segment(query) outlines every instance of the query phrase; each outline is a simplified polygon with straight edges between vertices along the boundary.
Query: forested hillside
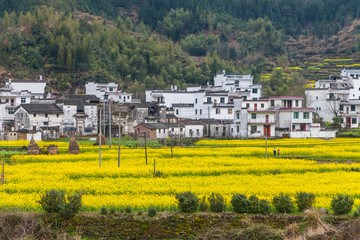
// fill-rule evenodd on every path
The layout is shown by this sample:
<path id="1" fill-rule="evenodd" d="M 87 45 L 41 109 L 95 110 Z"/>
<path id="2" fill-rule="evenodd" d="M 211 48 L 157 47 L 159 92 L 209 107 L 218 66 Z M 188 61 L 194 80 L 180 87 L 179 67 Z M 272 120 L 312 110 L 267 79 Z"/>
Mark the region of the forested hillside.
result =
<path id="1" fill-rule="evenodd" d="M 354 54 L 358 52 L 358 42 L 359 25 L 354 25 L 354 19 L 360 16 L 360 5 L 354 0 L 316 0 L 312 1 L 298 0 L 232 0 L 226 1 L 214 0 L 184 1 L 166 0 L 111 0 L 74 0 L 47 1 L 43 0 L 0 0 L 0 76 L 1 82 L 10 77 L 16 79 L 33 79 L 41 73 L 49 81 L 51 89 L 60 93 L 82 91 L 86 81 L 119 82 L 122 89 L 132 92 L 141 98 L 145 89 L 157 88 L 163 89 L 175 84 L 184 89 L 185 85 L 210 83 L 214 74 L 224 69 L 228 72 L 250 72 L 255 75 L 255 81 L 259 82 L 264 70 L 270 70 L 278 66 L 286 67 L 299 65 L 303 61 L 302 56 L 318 54 Z M 306 82 L 301 74 L 297 73 L 281 78 L 282 72 L 274 71 L 272 81 L 264 82 L 266 94 L 278 94 L 289 91 L 296 93 L 302 92 L 298 85 Z M 333 37 L 340 32 L 346 37 Z M 343 31 L 351 26 L 351 31 Z"/>

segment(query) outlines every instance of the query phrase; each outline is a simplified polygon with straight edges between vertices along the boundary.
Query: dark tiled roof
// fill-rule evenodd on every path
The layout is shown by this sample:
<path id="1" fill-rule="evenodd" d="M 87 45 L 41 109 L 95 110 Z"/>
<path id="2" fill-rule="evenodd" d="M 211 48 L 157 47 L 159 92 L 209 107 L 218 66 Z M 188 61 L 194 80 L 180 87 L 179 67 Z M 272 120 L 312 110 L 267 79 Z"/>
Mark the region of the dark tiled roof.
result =
<path id="1" fill-rule="evenodd" d="M 34 104 L 21 104 L 20 106 L 24 108 L 29 114 L 63 114 L 63 113 L 62 109 L 55 104 L 36 104 L 32 103 Z"/>
<path id="2" fill-rule="evenodd" d="M 98 98 L 94 95 L 65 95 L 63 96 L 67 99 L 83 99 L 85 101 L 90 101 L 90 103 L 99 103 L 99 98 Z"/>
<path id="3" fill-rule="evenodd" d="M 143 124 L 139 124 L 149 129 L 167 129 L 168 127 L 168 125 L 161 123 L 141 123 Z"/>
<path id="4" fill-rule="evenodd" d="M 181 121 L 182 124 L 187 125 L 203 125 L 203 122 L 202 122 L 198 120 L 185 120 Z"/>

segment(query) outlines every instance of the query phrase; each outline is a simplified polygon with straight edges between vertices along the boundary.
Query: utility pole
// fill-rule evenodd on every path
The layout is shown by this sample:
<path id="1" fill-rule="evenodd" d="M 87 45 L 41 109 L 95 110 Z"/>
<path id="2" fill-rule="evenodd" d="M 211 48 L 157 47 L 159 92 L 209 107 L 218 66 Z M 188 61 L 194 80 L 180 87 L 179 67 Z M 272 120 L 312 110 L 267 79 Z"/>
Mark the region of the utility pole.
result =
<path id="1" fill-rule="evenodd" d="M 170 140 L 171 154 L 171 158 L 173 158 L 173 145 L 172 138 L 170 135 Z"/>
<path id="2" fill-rule="evenodd" d="M 155 159 L 154 157 L 154 177 L 156 172 L 155 165 L 156 167 Z"/>
<path id="3" fill-rule="evenodd" d="M 111 100 L 108 101 L 109 107 L 109 149 L 111 149 Z"/>
<path id="4" fill-rule="evenodd" d="M 268 126 L 265 126 L 265 156 L 267 160 L 267 138 Z"/>
<path id="5" fill-rule="evenodd" d="M 119 112 L 119 124 L 118 128 L 119 126 L 118 141 L 118 169 L 120 166 L 120 157 L 121 141 L 121 132 L 120 117 L 120 110 Z"/>
<path id="6" fill-rule="evenodd" d="M 99 138 L 99 168 L 101 168 L 101 146 L 102 142 L 101 144 L 102 140 L 101 142 L 102 138 L 101 125 L 101 113 L 102 115 L 101 111 L 101 107 L 100 109 L 100 111 L 99 118 L 100 116 L 99 123 L 99 129 L 100 127 L 99 132 L 99 136 L 98 134 Z"/>
<path id="7" fill-rule="evenodd" d="M 103 113 L 103 134 L 105 138 L 106 134 L 106 117 L 105 113 L 106 115 L 105 111 L 106 113 L 105 109 L 106 111 L 106 105 L 105 100 L 104 98 Z"/>
<path id="8" fill-rule="evenodd" d="M 1 185 L 4 185 L 5 175 L 4 170 L 5 162 L 3 162 L 2 165 L 1 181 Z"/>
<path id="9" fill-rule="evenodd" d="M 145 154 L 146 166 L 147 164 L 147 148 L 146 135 L 146 131 L 143 131 L 144 138 L 145 142 Z"/>

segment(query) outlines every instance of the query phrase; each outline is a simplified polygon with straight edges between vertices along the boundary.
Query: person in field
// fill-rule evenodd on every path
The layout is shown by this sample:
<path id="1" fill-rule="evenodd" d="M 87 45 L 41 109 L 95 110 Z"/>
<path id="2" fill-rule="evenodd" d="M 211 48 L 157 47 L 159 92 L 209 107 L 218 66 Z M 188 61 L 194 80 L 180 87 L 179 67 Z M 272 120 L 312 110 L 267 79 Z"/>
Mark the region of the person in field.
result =
<path id="1" fill-rule="evenodd" d="M 276 157 L 276 148 L 273 149 L 274 157 Z"/>
<path id="2" fill-rule="evenodd" d="M 278 149 L 278 158 L 280 155 L 280 149 Z"/>

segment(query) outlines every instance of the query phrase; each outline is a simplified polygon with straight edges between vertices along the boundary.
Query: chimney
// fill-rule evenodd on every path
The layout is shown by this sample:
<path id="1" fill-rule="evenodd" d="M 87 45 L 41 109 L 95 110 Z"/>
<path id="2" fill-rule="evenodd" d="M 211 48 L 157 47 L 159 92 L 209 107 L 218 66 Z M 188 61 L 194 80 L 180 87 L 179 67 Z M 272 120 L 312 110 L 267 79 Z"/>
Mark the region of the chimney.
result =
<path id="1" fill-rule="evenodd" d="M 40 82 L 41 81 L 43 80 L 43 76 L 41 74 L 39 77 Z"/>
<path id="2" fill-rule="evenodd" d="M 174 90 L 177 90 L 177 85 L 175 85 L 174 88 Z"/>
<path id="3" fill-rule="evenodd" d="M 225 70 L 221 71 L 223 72 L 223 75 L 227 75 L 226 74 Z"/>
<path id="4" fill-rule="evenodd" d="M 9 83 L 11 83 L 11 79 L 9 79 Z"/>
<path id="5" fill-rule="evenodd" d="M 171 85 L 171 90 L 175 90 L 173 88 L 173 85 Z"/>

